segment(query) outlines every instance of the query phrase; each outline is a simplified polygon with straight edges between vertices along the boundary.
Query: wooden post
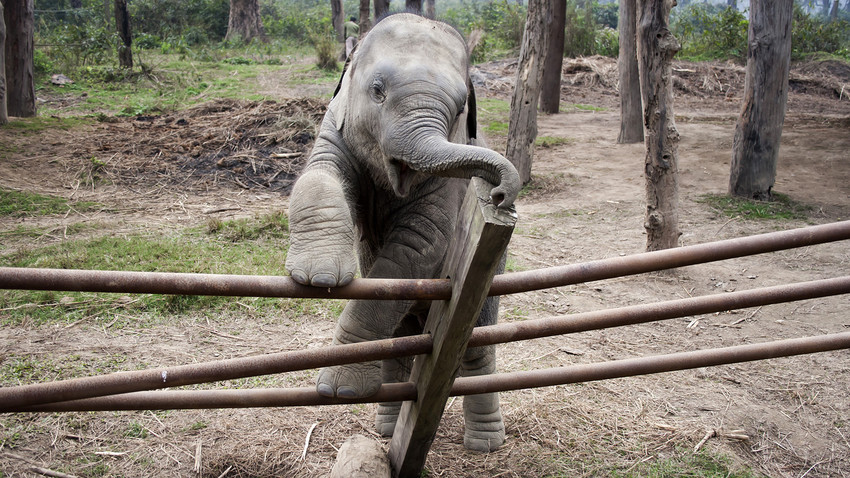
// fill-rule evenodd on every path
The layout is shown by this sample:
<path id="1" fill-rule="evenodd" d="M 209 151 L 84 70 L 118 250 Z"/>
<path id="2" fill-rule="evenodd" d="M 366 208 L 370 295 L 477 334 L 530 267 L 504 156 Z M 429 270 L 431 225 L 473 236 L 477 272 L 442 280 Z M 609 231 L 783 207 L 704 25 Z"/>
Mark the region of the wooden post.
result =
<path id="1" fill-rule="evenodd" d="M 425 333 L 429 333 L 434 337 L 433 354 L 416 356 L 410 380 L 417 384 L 417 400 L 403 403 L 390 446 L 389 455 L 395 477 L 419 477 L 439 423 L 468 341 L 484 303 L 492 280 L 503 256 L 517 219 L 514 209 L 498 209 L 490 203 L 489 195 L 492 186 L 480 178 L 473 178 L 463 204 L 442 274 L 452 279 L 452 299 L 445 301 L 433 302 L 425 327 Z"/>
<path id="2" fill-rule="evenodd" d="M 5 61 L 5 47 L 6 29 L 2 3 L 0 3 L 0 126 L 4 125 L 8 122 L 8 118 L 6 102 L 6 84 Z"/>
<path id="3" fill-rule="evenodd" d="M 639 73 L 636 52 L 636 0 L 620 0 L 619 7 L 619 47 L 618 64 L 620 109 L 620 131 L 617 142 L 621 144 L 644 142 L 644 138 Z"/>
<path id="4" fill-rule="evenodd" d="M 546 54 L 550 29 L 549 24 L 552 20 L 551 9 L 552 5 L 549 0 L 529 0 L 527 18 L 522 43 L 513 95 L 511 101 L 508 140 L 506 150 L 506 156 L 517 169 L 523 184 L 530 182 L 533 156 L 533 144 L 537 135 L 537 109 L 541 86 L 543 64 Z"/>
<path id="5" fill-rule="evenodd" d="M 742 109 L 736 125 L 730 169 L 729 194 L 750 199 L 769 200 L 776 176 L 776 171 L 788 93 L 791 47 L 791 28 L 793 13 L 793 0 L 753 0 L 750 5 L 747 63 Z"/>
<path id="6" fill-rule="evenodd" d="M 34 17 L 33 0 L 3 0 L 6 33 L 5 52 L 6 101 L 8 115 L 20 117 L 36 117 L 36 99 L 34 87 L 33 61 L 34 53 Z"/>
<path id="7" fill-rule="evenodd" d="M 119 63 L 122 68 L 127 68 L 131 69 L 133 66 L 132 52 L 131 47 L 132 43 L 132 39 L 130 23 L 130 16 L 127 7 L 127 0 L 115 0 L 114 5 L 115 20 L 118 33 L 121 40 L 121 44 L 118 49 Z"/>
<path id="8" fill-rule="evenodd" d="M 647 252 L 677 247 L 679 234 L 678 215 L 678 150 L 679 134 L 675 126 L 672 90 L 672 58 L 680 48 L 680 44 L 669 30 L 669 16 L 672 6 L 676 5 L 676 0 L 638 0 L 637 50 L 644 123 L 646 152 L 645 160 L 646 204 L 645 222 L 644 226 L 647 232 Z"/>

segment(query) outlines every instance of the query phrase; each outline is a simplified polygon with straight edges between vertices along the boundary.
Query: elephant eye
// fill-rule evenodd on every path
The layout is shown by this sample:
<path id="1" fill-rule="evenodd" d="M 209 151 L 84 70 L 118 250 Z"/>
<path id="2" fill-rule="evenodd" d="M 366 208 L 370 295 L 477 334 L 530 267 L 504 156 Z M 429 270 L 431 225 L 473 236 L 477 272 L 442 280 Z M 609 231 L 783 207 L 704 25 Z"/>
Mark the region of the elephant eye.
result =
<path id="1" fill-rule="evenodd" d="M 386 95 L 384 83 L 380 77 L 376 77 L 372 83 L 369 88 L 369 93 L 374 102 L 381 104 L 386 100 Z"/>

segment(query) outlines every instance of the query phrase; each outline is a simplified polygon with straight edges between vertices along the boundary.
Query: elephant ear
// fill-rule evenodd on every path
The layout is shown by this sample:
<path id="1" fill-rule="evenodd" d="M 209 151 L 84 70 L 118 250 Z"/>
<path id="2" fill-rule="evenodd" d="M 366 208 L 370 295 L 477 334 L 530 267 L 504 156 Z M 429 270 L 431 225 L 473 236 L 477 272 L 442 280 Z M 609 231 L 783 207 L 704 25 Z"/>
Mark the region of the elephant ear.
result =
<path id="1" fill-rule="evenodd" d="M 355 45 L 351 53 L 345 61 L 340 79 L 337 85 L 330 103 L 328 109 L 332 114 L 334 118 L 337 130 L 341 131 L 343 127 L 345 107 L 348 90 L 349 76 L 349 69 L 353 74 L 352 59 L 357 49 L 357 45 Z"/>
<path id="2" fill-rule="evenodd" d="M 477 113 L 477 108 L 475 92 L 471 79 L 468 79 L 468 86 L 467 111 L 466 124 L 469 141 L 472 142 L 478 137 Z"/>

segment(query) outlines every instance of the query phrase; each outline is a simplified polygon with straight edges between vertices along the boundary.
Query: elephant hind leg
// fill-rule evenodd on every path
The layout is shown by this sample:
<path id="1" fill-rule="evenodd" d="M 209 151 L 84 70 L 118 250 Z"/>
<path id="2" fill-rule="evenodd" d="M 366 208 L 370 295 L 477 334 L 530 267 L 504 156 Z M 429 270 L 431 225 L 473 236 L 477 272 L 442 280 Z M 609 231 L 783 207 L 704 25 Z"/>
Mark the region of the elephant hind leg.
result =
<path id="1" fill-rule="evenodd" d="M 467 449 L 484 452 L 494 451 L 505 442 L 505 429 L 500 407 L 498 393 L 488 393 L 486 394 L 472 395 L 464 397 L 463 406 L 465 426 L 464 439 L 464 444 Z M 467 350 L 462 362 L 462 375 L 469 376 L 490 374 L 495 372 L 495 346 L 486 346 Z"/>

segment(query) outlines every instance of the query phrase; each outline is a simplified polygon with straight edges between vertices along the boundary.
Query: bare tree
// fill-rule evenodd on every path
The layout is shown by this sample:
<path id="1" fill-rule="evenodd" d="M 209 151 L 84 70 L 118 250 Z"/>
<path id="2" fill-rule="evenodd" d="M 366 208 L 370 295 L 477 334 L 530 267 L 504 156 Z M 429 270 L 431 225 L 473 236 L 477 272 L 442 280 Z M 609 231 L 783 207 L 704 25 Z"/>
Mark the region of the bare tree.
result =
<path id="1" fill-rule="evenodd" d="M 791 27 L 793 8 L 793 0 L 751 0 L 750 7 L 749 40 L 743 106 L 735 130 L 729 189 L 729 194 L 753 199 L 764 200 L 770 199 L 775 180 L 778 155 L 787 99 L 791 48 Z"/>
<path id="2" fill-rule="evenodd" d="M 672 59 L 681 46 L 669 29 L 669 16 L 671 8 L 676 4 L 676 0 L 637 0 L 637 50 L 645 132 L 646 155 L 645 159 L 646 201 L 645 228 L 647 232 L 647 250 L 651 251 L 677 247 L 679 237 L 678 206 L 678 150 L 679 134 L 675 125 L 672 97 Z"/>
<path id="3" fill-rule="evenodd" d="M 376 22 L 385 15 L 389 12 L 389 8 L 390 0 L 373 0 L 374 10 L 374 17 Z"/>
<path id="4" fill-rule="evenodd" d="M 36 111 L 33 70 L 34 40 L 34 19 L 33 0 L 3 0 L 6 32 L 5 53 L 6 98 L 8 116 L 29 117 L 36 116 Z"/>
<path id="5" fill-rule="evenodd" d="M 230 10 L 226 40 L 240 40 L 245 42 L 249 42 L 255 39 L 262 41 L 266 41 L 265 33 L 260 13 L 258 0 L 230 0 Z"/>
<path id="6" fill-rule="evenodd" d="M 838 19 L 839 5 L 839 0 L 833 0 L 832 6 L 829 17 L 830 21 L 835 21 Z"/>
<path id="7" fill-rule="evenodd" d="M 560 105 L 560 94 L 562 74 L 564 42 L 565 32 L 566 0 L 551 0 L 552 15 L 547 49 L 543 67 L 540 98 L 540 108 L 543 113 L 558 114 Z"/>
<path id="8" fill-rule="evenodd" d="M 344 9 L 342 0 L 330 0 L 331 6 L 331 12 L 332 14 L 331 19 L 333 27 L 336 33 L 338 42 L 344 42 L 345 40 L 343 31 L 344 17 Z"/>
<path id="9" fill-rule="evenodd" d="M 534 140 L 537 135 L 537 109 L 542 73 L 541 66 L 545 57 L 548 41 L 551 2 L 547 0 L 529 0 L 526 23 L 520 52 L 517 75 L 511 103 L 508 138 L 506 156 L 516 166 L 523 184 L 530 182 Z"/>
<path id="10" fill-rule="evenodd" d="M 435 18 L 435 0 L 425 0 L 424 15 L 426 17 L 431 19 Z"/>
<path id="11" fill-rule="evenodd" d="M 405 0 L 405 7 L 406 11 L 420 15 L 422 14 L 422 0 Z"/>
<path id="12" fill-rule="evenodd" d="M 619 35 L 619 51 L 618 62 L 620 109 L 620 130 L 617 142 L 621 144 L 642 142 L 644 139 L 640 84 L 636 51 L 636 0 L 620 0 L 618 25 Z"/>
<path id="13" fill-rule="evenodd" d="M 0 3 L 0 126 L 4 125 L 8 122 L 8 118 L 6 102 L 6 84 L 5 61 L 5 51 L 6 29 L 2 3 Z"/>
<path id="14" fill-rule="evenodd" d="M 115 20 L 119 36 L 122 42 L 119 48 L 118 53 L 120 66 L 124 68 L 133 68 L 132 49 L 131 51 L 132 38 L 130 26 L 130 16 L 127 7 L 127 0 L 114 0 L 114 6 Z"/>
<path id="15" fill-rule="evenodd" d="M 368 32 L 371 27 L 370 16 L 370 4 L 369 0 L 360 0 L 359 7 L 359 34 L 361 38 Z"/>

